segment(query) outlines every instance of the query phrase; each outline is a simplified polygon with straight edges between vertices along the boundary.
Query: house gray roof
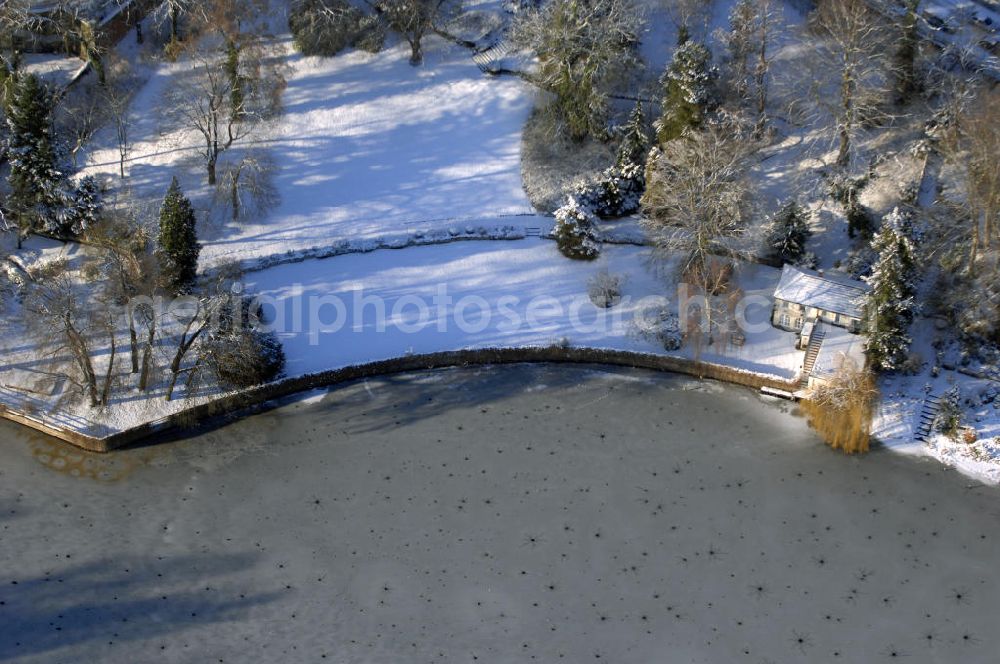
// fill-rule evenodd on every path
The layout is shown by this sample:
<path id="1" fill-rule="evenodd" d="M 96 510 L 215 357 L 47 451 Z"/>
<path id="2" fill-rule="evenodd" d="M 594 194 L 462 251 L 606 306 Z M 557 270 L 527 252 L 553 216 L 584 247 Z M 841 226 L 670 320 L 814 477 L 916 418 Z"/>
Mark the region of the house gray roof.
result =
<path id="1" fill-rule="evenodd" d="M 856 318 L 862 318 L 862 298 L 870 289 L 867 285 L 859 281 L 842 277 L 835 277 L 785 264 L 779 283 L 774 292 L 774 298 Z"/>

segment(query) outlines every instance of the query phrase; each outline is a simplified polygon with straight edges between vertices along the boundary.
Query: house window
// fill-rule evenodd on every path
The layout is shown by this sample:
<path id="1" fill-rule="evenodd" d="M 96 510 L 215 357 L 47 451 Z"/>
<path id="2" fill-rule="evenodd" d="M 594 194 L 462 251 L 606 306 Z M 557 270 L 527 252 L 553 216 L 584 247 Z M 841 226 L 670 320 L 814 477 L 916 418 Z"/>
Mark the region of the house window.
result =
<path id="1" fill-rule="evenodd" d="M 783 313 L 780 317 L 780 326 L 787 328 L 791 327 L 790 322 L 790 318 L 787 313 Z"/>

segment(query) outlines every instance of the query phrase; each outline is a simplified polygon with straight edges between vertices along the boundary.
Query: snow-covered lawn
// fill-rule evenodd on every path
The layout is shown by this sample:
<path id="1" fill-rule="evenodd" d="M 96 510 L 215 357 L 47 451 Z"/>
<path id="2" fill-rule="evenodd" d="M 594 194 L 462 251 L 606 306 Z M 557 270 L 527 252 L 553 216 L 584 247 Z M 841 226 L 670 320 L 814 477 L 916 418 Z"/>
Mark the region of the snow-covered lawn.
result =
<path id="1" fill-rule="evenodd" d="M 532 238 L 512 241 L 483 241 L 389 250 L 281 265 L 249 274 L 246 283 L 249 292 L 260 297 L 266 317 L 279 334 L 287 357 L 286 374 L 291 377 L 409 354 L 486 347 L 533 347 L 563 344 L 580 347 L 664 353 L 663 347 L 639 334 L 639 325 L 667 305 L 676 311 L 678 295 L 648 268 L 646 248 L 609 245 L 594 263 L 564 259 L 552 241 Z M 7 332 L 0 337 L 4 362 L 0 369 L 0 384 L 32 389 L 4 392 L 3 401 L 32 404 L 60 426 L 106 434 L 158 419 L 192 404 L 188 400 L 165 401 L 161 388 L 144 394 L 134 390 L 134 377 L 122 376 L 128 386 L 115 391 L 110 407 L 98 413 L 78 399 L 63 400 L 71 386 L 51 373 L 50 357 L 39 358 L 38 345 L 26 342 L 28 330 L 11 319 Z M 751 325 L 744 346 L 707 346 L 699 352 L 690 344 L 675 353 L 783 378 L 792 378 L 801 366 L 802 352 L 794 349 L 795 336 L 769 326 L 770 295 L 780 274 L 778 270 L 749 264 L 739 277 L 747 299 L 746 319 Z M 587 296 L 587 281 L 602 268 L 625 279 L 622 302 L 609 310 L 595 308 Z M 192 398 L 205 399 L 219 394 L 215 388 L 207 388 Z M 127 371 L 127 361 L 119 359 L 118 372 Z M 96 365 L 106 363 L 106 349 Z"/>
<path id="2" fill-rule="evenodd" d="M 278 206 L 261 218 L 200 223 L 201 267 L 355 240 L 456 225 L 509 223 L 503 216 L 534 214 L 520 183 L 520 133 L 532 102 L 529 88 L 517 78 L 488 78 L 473 63 L 470 51 L 432 36 L 427 41 L 424 66 L 409 66 L 407 46 L 396 44 L 379 53 L 347 52 L 332 58 L 304 57 L 294 51 L 287 34 L 275 40 L 288 62 L 283 117 L 242 146 L 267 150 L 275 163 L 275 184 L 281 198 Z M 198 207 L 207 211 L 212 199 L 196 150 L 201 137 L 172 123 L 164 114 L 164 96 L 188 70 L 187 62 L 158 64 L 137 97 L 133 106 L 135 145 L 127 166 L 129 187 L 139 196 L 155 203 L 176 174 Z M 103 132 L 86 158 L 86 172 L 116 179 L 118 152 L 112 134 Z M 223 164 L 241 154 L 239 146 L 221 157 Z M 528 226 L 539 226 L 538 220 L 521 221 Z"/>
<path id="3" fill-rule="evenodd" d="M 531 239 L 502 243 L 465 243 L 352 256 L 279 266 L 249 275 L 248 288 L 262 296 L 269 320 L 274 320 L 288 358 L 288 371 L 291 375 L 314 372 L 342 365 L 459 348 L 542 346 L 561 342 L 576 346 L 663 353 L 656 343 L 639 336 L 638 325 L 666 302 L 676 303 L 678 297 L 645 267 L 649 250 L 633 247 L 607 247 L 595 262 L 569 261 L 559 254 L 553 242 Z M 744 346 L 702 351 L 701 358 L 789 379 L 800 368 L 802 353 L 794 349 L 794 336 L 767 325 L 771 301 L 758 296 L 747 310 L 747 321 L 757 324 Z M 593 306 L 587 296 L 587 281 L 602 268 L 625 277 L 622 303 L 606 311 Z M 773 290 L 779 272 L 762 266 L 748 266 L 744 278 L 747 295 L 765 295 Z M 687 347 L 676 354 L 691 356 L 694 352 Z M 319 298 L 334 298 L 340 303 L 323 301 Z"/>

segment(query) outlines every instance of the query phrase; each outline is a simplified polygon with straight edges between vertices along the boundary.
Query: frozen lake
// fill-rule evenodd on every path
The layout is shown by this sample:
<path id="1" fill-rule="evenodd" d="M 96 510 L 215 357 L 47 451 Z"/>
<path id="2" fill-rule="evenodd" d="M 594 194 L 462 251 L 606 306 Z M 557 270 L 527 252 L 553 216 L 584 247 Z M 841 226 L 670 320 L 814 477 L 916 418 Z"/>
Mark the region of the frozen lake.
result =
<path id="1" fill-rule="evenodd" d="M 542 365 L 441 371 L 371 380 L 320 393 L 188 439 L 101 456 L 87 454 L 0 422 L 0 660 L 122 662 L 166 661 L 499 662 L 874 662 L 904 657 L 907 662 L 996 662 L 999 612 L 1000 491 L 973 483 L 938 464 L 880 451 L 852 459 L 823 447 L 789 403 L 765 400 L 748 390 L 641 371 Z"/>

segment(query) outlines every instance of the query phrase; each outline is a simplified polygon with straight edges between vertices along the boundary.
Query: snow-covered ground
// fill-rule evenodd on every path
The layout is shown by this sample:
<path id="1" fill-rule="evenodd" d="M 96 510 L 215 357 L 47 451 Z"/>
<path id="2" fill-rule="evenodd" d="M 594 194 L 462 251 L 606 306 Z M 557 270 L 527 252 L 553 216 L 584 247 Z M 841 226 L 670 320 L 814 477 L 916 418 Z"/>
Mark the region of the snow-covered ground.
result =
<path id="1" fill-rule="evenodd" d="M 29 53 L 22 55 L 22 70 L 35 75 L 50 85 L 62 88 L 66 87 L 87 65 L 84 61 L 76 57 L 67 56 L 63 54 Z"/>
<path id="2" fill-rule="evenodd" d="M 476 241 L 366 253 L 280 265 L 248 274 L 245 286 L 261 300 L 266 319 L 278 333 L 286 353 L 288 377 L 410 354 L 484 347 L 531 347 L 565 344 L 580 347 L 665 353 L 662 346 L 639 333 L 643 323 L 670 304 L 675 310 L 679 299 L 649 267 L 647 248 L 607 245 L 597 262 L 578 262 L 565 259 L 550 240 L 530 238 L 512 241 Z M 794 348 L 796 336 L 770 326 L 770 298 L 781 272 L 764 266 L 747 265 L 739 277 L 745 300 L 746 342 L 741 347 L 720 343 L 697 350 L 692 343 L 671 355 L 712 361 L 782 378 L 793 378 L 801 367 L 803 353 Z M 31 392 L 5 390 L 3 398 L 34 405 L 40 411 L 55 407 L 71 386 L 54 378 L 47 355 L 40 358 L 38 346 L 24 341 L 31 332 L 8 319 L 8 333 L 0 336 L 5 363 L 0 369 L 0 385 L 33 386 Z M 71 401 L 46 416 L 54 424 L 101 434 L 158 419 L 192 404 L 187 400 L 165 401 L 163 388 L 144 394 L 127 387 L 115 392 L 111 406 L 98 413 L 78 401 Z M 609 310 L 595 308 L 587 296 L 587 281 L 603 268 L 624 278 L 623 301 Z M 192 398 L 196 401 L 219 394 L 209 388 Z M 106 348 L 97 366 L 106 362 Z"/>
<path id="3" fill-rule="evenodd" d="M 275 185 L 281 199 L 276 209 L 260 218 L 200 223 L 201 267 L 355 240 L 458 225 L 511 223 L 507 216 L 534 214 L 520 183 L 520 133 L 531 106 L 530 90 L 519 78 L 488 78 L 474 64 L 469 50 L 430 36 L 427 40 L 423 67 L 408 65 L 409 47 L 398 43 L 377 54 L 350 51 L 332 58 L 306 57 L 294 52 L 287 35 L 276 40 L 288 63 L 284 113 L 277 124 L 262 131 L 243 145 L 268 151 L 276 165 Z M 129 186 L 138 196 L 157 201 L 176 174 L 198 207 L 207 211 L 212 198 L 196 153 L 200 137 L 167 119 L 163 112 L 165 95 L 188 70 L 188 62 L 159 64 L 133 103 L 135 144 L 127 165 Z M 108 130 L 99 135 L 84 162 L 88 173 L 116 179 L 118 154 L 114 136 Z M 222 165 L 241 154 L 239 146 L 222 157 Z M 514 219 L 516 223 L 538 227 L 539 221 Z"/>

